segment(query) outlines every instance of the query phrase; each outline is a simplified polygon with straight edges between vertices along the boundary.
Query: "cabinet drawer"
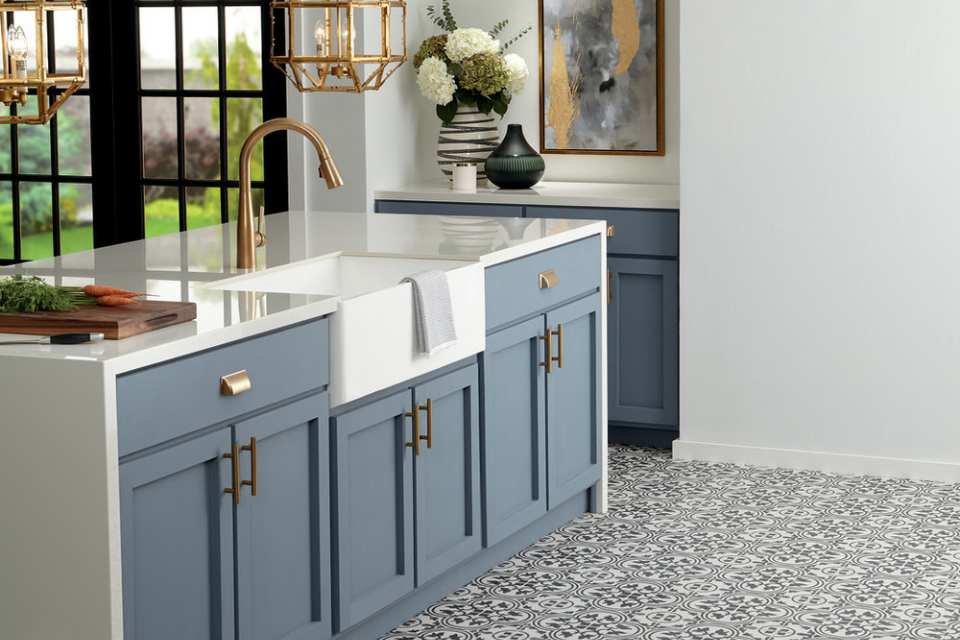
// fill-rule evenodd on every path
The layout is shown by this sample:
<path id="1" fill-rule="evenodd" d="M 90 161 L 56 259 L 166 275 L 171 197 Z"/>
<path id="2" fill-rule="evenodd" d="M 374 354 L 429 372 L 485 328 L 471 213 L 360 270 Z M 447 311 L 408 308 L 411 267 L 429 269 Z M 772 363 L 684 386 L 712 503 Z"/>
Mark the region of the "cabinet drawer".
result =
<path id="1" fill-rule="evenodd" d="M 514 321 L 546 309 L 562 302 L 597 290 L 600 285 L 600 238 L 595 236 L 491 267 L 486 270 L 486 323 L 488 332 Z M 540 287 L 540 274 L 551 271 L 557 277 L 552 287 L 545 288 Z"/>
<path id="2" fill-rule="evenodd" d="M 329 381 L 329 321 L 321 319 L 124 375 L 117 380 L 117 394 L 119 454 L 123 456 L 218 423 L 232 419 L 302 393 L 325 386 Z M 221 394 L 221 377 L 245 369 L 251 382 L 250 389 L 234 397 Z"/>
<path id="3" fill-rule="evenodd" d="M 589 208 L 527 207 L 525 216 L 533 218 L 560 218 L 571 219 L 604 220 L 615 226 L 615 234 L 608 238 L 608 253 L 625 255 L 677 257 L 679 252 L 679 212 L 672 210 L 636 210 Z"/>
<path id="4" fill-rule="evenodd" d="M 460 215 L 484 217 L 523 217 L 523 207 L 518 205 L 508 205 L 483 203 L 475 204 L 387 200 L 378 200 L 375 205 L 375 212 L 380 213 L 408 214 L 451 215 Z"/>

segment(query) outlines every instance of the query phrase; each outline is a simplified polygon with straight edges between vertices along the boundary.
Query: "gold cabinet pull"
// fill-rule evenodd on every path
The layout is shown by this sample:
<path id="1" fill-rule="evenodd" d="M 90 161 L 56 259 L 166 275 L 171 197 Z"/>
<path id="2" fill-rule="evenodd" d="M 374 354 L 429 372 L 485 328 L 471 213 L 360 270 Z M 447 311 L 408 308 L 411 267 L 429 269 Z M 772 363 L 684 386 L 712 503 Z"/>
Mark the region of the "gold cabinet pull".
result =
<path id="1" fill-rule="evenodd" d="M 413 433 L 411 442 L 407 442 L 405 446 L 409 448 L 413 448 L 415 455 L 419 457 L 421 453 L 421 444 L 419 413 L 419 407 L 414 407 L 414 410 L 410 412 L 404 413 L 404 416 L 412 418 L 412 427 Z"/>
<path id="2" fill-rule="evenodd" d="M 607 285 L 608 289 L 607 291 L 608 295 L 608 304 L 613 304 L 614 300 L 614 275 L 612 270 L 608 270 L 608 281 Z"/>
<path id="3" fill-rule="evenodd" d="M 251 437 L 248 445 L 241 446 L 240 451 L 250 452 L 251 468 L 251 480 L 241 480 L 241 486 L 250 486 L 252 496 L 257 496 L 257 480 L 258 476 L 257 469 L 257 441 L 255 437 Z"/>
<path id="4" fill-rule="evenodd" d="M 538 283 L 540 289 L 550 289 L 556 286 L 559 282 L 559 278 L 553 269 L 538 274 Z"/>
<path id="5" fill-rule="evenodd" d="M 223 490 L 224 494 L 228 494 L 233 496 L 234 505 L 240 505 L 240 471 L 238 462 L 240 447 L 238 444 L 233 444 L 230 453 L 223 454 L 222 458 L 231 460 L 231 472 L 232 486 Z"/>
<path id="6" fill-rule="evenodd" d="M 428 399 L 425 406 L 419 406 L 417 410 L 426 411 L 427 417 L 427 432 L 426 436 L 419 436 L 420 440 L 425 440 L 427 443 L 427 448 L 432 450 L 433 432 L 433 406 L 432 399 Z"/>
<path id="7" fill-rule="evenodd" d="M 553 333 L 551 328 L 547 328 L 544 336 L 540 336 L 540 340 L 544 342 L 545 356 L 544 361 L 539 363 L 540 365 L 544 367 L 547 374 L 552 373 L 552 366 L 553 362 L 552 351 L 552 339 Z"/>
<path id="8" fill-rule="evenodd" d="M 615 225 L 611 224 L 609 224 L 607 228 L 607 232 L 606 234 L 608 238 L 612 238 L 616 236 L 617 231 Z"/>
<path id="9" fill-rule="evenodd" d="M 557 367 L 561 369 L 563 368 L 564 340 L 564 330 L 562 324 L 558 323 L 556 333 L 558 345 L 557 346 L 557 356 L 552 359 L 557 363 Z"/>
<path id="10" fill-rule="evenodd" d="M 237 396 L 252 390 L 252 382 L 248 373 L 245 369 L 236 372 L 222 376 L 220 380 L 220 389 L 221 395 L 230 397 Z"/>

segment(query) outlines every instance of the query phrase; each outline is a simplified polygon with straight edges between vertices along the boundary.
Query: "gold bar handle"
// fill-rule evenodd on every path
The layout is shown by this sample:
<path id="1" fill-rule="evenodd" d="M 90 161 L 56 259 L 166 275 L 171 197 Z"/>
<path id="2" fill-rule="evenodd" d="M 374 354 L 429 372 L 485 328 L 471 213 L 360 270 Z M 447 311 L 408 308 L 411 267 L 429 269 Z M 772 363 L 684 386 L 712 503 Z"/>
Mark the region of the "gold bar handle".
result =
<path id="1" fill-rule="evenodd" d="M 421 444 L 419 413 L 419 407 L 415 407 L 413 411 L 404 413 L 404 417 L 410 417 L 412 421 L 413 434 L 411 442 L 407 442 L 405 446 L 409 448 L 413 448 L 416 456 L 419 457 L 421 453 Z"/>
<path id="2" fill-rule="evenodd" d="M 539 338 L 544 342 L 545 356 L 545 360 L 539 364 L 543 366 L 548 374 L 552 373 L 552 366 L 553 362 L 552 351 L 552 339 L 553 333 L 551 328 L 547 328 L 544 335 Z"/>
<path id="3" fill-rule="evenodd" d="M 223 490 L 224 494 L 228 494 L 233 496 L 234 505 L 240 505 L 240 471 L 238 463 L 239 453 L 239 444 L 232 444 L 231 453 L 223 454 L 222 458 L 231 460 L 231 472 L 232 486 Z"/>
<path id="4" fill-rule="evenodd" d="M 615 299 L 614 296 L 614 275 L 612 270 L 608 270 L 608 283 L 607 281 L 608 304 L 613 304 Z"/>
<path id="5" fill-rule="evenodd" d="M 427 443 L 427 448 L 432 450 L 433 430 L 433 408 L 432 399 L 428 399 L 425 406 L 418 407 L 418 409 L 427 413 L 427 436 L 419 436 L 420 440 L 425 440 Z"/>
<path id="6" fill-rule="evenodd" d="M 558 368 L 563 369 L 564 337 L 563 324 L 558 323 L 556 332 L 555 333 L 558 339 L 557 356 L 552 359 L 557 363 Z"/>
<path id="7" fill-rule="evenodd" d="M 252 382 L 248 373 L 245 369 L 236 372 L 222 376 L 220 380 L 220 389 L 221 395 L 231 397 L 238 396 L 251 390 L 252 388 Z"/>
<path id="8" fill-rule="evenodd" d="M 251 437 L 248 445 L 243 446 L 239 449 L 250 453 L 251 463 L 251 479 L 242 481 L 240 486 L 249 486 L 251 489 L 251 496 L 257 496 L 257 480 L 258 476 L 257 469 L 257 441 L 255 437 Z"/>
<path id="9" fill-rule="evenodd" d="M 559 278 L 553 269 L 538 274 L 538 284 L 540 289 L 550 289 L 555 287 L 559 282 Z"/>

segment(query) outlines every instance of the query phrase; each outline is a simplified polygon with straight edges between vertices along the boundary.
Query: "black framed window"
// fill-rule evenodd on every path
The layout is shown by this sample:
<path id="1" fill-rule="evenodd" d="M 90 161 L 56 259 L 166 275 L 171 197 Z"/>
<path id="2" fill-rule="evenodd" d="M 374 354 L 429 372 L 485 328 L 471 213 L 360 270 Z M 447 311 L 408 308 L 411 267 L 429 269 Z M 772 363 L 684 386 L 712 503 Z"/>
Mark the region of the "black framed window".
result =
<path id="1" fill-rule="evenodd" d="M 286 115 L 286 84 L 284 75 L 269 65 L 269 13 L 267 0 L 133 0 L 122 2 L 88 1 L 89 85 L 67 100 L 50 125 L 0 126 L 0 265 L 52 256 L 229 221 L 236 216 L 240 145 L 253 128 L 266 119 Z M 256 152 L 253 167 L 255 206 L 265 203 L 268 213 L 287 209 L 287 161 L 285 136 L 270 136 Z M 51 23 L 48 47 L 60 60 L 69 59 L 57 51 L 55 33 L 61 30 Z"/>
<path id="2" fill-rule="evenodd" d="M 39 259 L 90 249 L 94 247 L 90 119 L 90 85 L 85 85 L 66 101 L 48 125 L 0 125 L 0 264 Z M 46 36 L 51 71 L 68 72 L 76 68 L 76 19 L 72 12 L 49 12 Z M 35 47 L 32 16 L 23 12 L 8 12 L 8 20 L 19 21 L 28 35 L 31 50 Z M 33 90 L 25 106 L 3 107 L 4 114 L 33 113 L 37 111 L 37 95 Z M 62 91 L 54 90 L 45 98 L 52 103 Z"/>

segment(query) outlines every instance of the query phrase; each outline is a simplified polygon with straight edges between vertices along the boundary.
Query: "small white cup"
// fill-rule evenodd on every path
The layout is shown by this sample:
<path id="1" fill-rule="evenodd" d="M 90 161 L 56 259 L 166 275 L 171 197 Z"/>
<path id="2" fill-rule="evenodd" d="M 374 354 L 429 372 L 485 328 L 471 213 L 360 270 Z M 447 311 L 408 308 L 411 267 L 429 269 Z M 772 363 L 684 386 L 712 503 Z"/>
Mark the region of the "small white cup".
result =
<path id="1" fill-rule="evenodd" d="M 452 190 L 457 192 L 472 193 L 477 193 L 477 167 L 475 164 L 461 163 L 455 165 L 453 169 L 453 177 Z"/>

